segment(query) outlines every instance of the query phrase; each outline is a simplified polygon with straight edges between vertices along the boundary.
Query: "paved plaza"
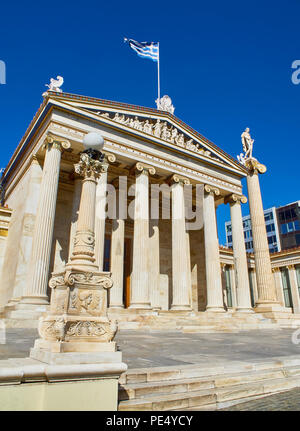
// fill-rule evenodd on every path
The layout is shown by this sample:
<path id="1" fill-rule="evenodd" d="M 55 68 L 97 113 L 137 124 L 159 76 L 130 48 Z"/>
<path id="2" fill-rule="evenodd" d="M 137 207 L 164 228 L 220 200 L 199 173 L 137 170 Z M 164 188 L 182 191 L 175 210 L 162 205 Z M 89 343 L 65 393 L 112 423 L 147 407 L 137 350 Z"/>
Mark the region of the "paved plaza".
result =
<path id="1" fill-rule="evenodd" d="M 237 364 L 242 362 L 261 361 L 266 361 L 275 357 L 295 356 L 300 353 L 300 345 L 292 344 L 291 337 L 295 330 L 289 329 L 269 330 L 251 331 L 236 333 L 190 333 L 154 331 L 145 332 L 130 330 L 119 331 L 116 338 L 117 343 L 123 354 L 123 359 L 127 364 L 129 369 L 136 368 L 156 367 L 189 365 L 193 363 L 214 366 L 223 365 L 231 363 Z M 28 356 L 29 351 L 38 335 L 37 329 L 6 329 L 6 344 L 0 344 L 0 360 L 14 357 L 19 358 Z"/>

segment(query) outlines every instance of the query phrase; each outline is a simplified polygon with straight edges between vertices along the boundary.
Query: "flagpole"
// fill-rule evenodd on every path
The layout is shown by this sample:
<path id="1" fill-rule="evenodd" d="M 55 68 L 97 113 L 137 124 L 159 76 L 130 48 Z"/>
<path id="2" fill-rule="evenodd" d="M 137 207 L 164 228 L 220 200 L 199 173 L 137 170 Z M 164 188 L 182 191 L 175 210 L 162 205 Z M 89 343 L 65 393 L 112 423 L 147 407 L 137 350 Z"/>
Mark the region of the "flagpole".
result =
<path id="1" fill-rule="evenodd" d="M 160 58 L 159 51 L 159 41 L 158 43 L 158 101 L 160 98 L 160 74 L 159 59 Z"/>

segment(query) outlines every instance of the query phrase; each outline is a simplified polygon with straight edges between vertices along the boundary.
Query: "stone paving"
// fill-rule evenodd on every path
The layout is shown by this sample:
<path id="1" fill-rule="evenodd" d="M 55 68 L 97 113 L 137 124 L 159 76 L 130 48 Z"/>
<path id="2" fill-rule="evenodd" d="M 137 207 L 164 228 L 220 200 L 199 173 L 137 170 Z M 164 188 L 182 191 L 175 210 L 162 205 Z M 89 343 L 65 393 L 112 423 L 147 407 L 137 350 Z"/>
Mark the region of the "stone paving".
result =
<path id="1" fill-rule="evenodd" d="M 211 333 L 205 334 L 173 332 L 153 331 L 146 332 L 130 330 L 119 331 L 116 340 L 123 353 L 123 360 L 127 363 L 129 368 L 157 367 L 196 364 L 213 366 L 252 361 L 263 361 L 280 356 L 294 356 L 300 354 L 300 345 L 292 344 L 291 337 L 294 330 L 290 329 L 270 330 L 251 331 L 236 333 Z M 37 329 L 24 329 L 16 328 L 6 330 L 6 344 L 0 344 L 0 360 L 14 357 L 19 358 L 28 356 L 30 348 L 33 347 L 34 341 L 38 336 Z"/>
<path id="2" fill-rule="evenodd" d="M 250 401 L 243 403 L 238 404 L 224 409 L 220 409 L 219 411 L 300 411 L 300 387 L 292 390 L 268 396 L 255 400 Z"/>

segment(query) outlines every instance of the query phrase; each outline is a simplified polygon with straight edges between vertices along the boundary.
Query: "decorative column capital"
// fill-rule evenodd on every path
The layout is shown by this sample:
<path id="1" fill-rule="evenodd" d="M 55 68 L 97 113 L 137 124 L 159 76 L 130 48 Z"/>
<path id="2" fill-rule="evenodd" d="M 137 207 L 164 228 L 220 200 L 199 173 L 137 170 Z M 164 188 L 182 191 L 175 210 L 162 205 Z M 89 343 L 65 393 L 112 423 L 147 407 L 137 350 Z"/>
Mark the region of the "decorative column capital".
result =
<path id="1" fill-rule="evenodd" d="M 67 140 L 61 137 L 56 136 L 52 134 L 48 133 L 45 139 L 43 147 L 45 149 L 49 147 L 53 147 L 60 150 L 62 153 L 62 151 L 70 148 L 71 146 L 70 142 Z"/>
<path id="2" fill-rule="evenodd" d="M 274 267 L 273 269 L 272 267 L 272 272 L 275 273 L 276 273 L 280 272 L 280 268 L 278 267 Z"/>
<path id="3" fill-rule="evenodd" d="M 293 264 L 289 264 L 291 265 L 287 265 L 287 269 L 290 270 L 294 270 L 295 269 L 295 265 Z"/>
<path id="4" fill-rule="evenodd" d="M 151 175 L 155 175 L 156 171 L 156 170 L 154 167 L 143 162 L 138 162 L 131 168 L 130 173 L 134 173 L 135 175 L 139 175 L 143 173 L 147 173 Z"/>
<path id="5" fill-rule="evenodd" d="M 74 165 L 75 173 L 79 175 L 85 179 L 96 180 L 104 170 L 105 168 L 101 162 L 92 158 L 87 154 L 83 152 L 80 156 L 80 162 Z"/>
<path id="6" fill-rule="evenodd" d="M 266 172 L 267 170 L 266 166 L 258 162 L 258 160 L 254 158 L 250 158 L 245 160 L 245 167 L 252 173 L 256 174 L 260 173 L 262 174 Z"/>
<path id="7" fill-rule="evenodd" d="M 220 263 L 222 272 L 224 272 L 227 265 L 225 262 L 222 262 Z"/>
<path id="8" fill-rule="evenodd" d="M 216 187 L 209 185 L 205 185 L 204 188 L 204 192 L 207 194 L 219 196 L 220 194 L 220 190 Z"/>
<path id="9" fill-rule="evenodd" d="M 177 174 L 173 174 L 167 181 L 168 184 L 170 185 L 175 184 L 188 185 L 190 184 L 190 180 L 187 178 L 183 176 Z"/>
<path id="10" fill-rule="evenodd" d="M 241 195 L 232 194 L 225 197 L 224 202 L 225 204 L 230 203 L 228 204 L 232 205 L 236 203 L 247 203 L 247 199 L 246 196 L 242 195 Z"/>

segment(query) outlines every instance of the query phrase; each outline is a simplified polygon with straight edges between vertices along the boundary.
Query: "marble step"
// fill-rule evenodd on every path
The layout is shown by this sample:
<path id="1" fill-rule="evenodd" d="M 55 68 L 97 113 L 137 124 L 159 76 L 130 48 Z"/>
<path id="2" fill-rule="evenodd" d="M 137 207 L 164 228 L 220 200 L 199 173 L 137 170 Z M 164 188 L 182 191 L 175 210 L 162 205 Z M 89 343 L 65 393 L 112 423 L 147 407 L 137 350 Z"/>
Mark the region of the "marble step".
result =
<path id="1" fill-rule="evenodd" d="M 207 389 L 238 385 L 243 383 L 247 383 L 269 379 L 281 379 L 286 377 L 283 369 L 273 369 L 265 371 L 256 371 L 225 375 L 221 374 L 215 376 L 186 379 L 177 379 L 166 381 L 155 382 L 137 383 L 121 385 L 119 392 L 119 399 L 122 400 L 145 398 L 150 395 L 158 394 L 183 393 Z M 299 376 L 300 374 L 300 367 L 298 367 Z"/>
<path id="2" fill-rule="evenodd" d="M 162 394 L 150 395 L 146 398 L 134 399 L 120 401 L 119 406 L 119 411 L 146 410 L 173 410 L 190 409 L 202 407 L 208 408 L 210 406 L 215 407 L 219 405 L 223 405 L 234 400 L 240 400 L 240 402 L 251 397 L 260 397 L 269 394 L 276 393 L 294 388 L 300 386 L 300 377 L 283 378 L 259 380 L 255 382 L 245 383 L 237 385 L 230 385 L 226 387 L 205 389 L 195 391 L 180 393 Z"/>

